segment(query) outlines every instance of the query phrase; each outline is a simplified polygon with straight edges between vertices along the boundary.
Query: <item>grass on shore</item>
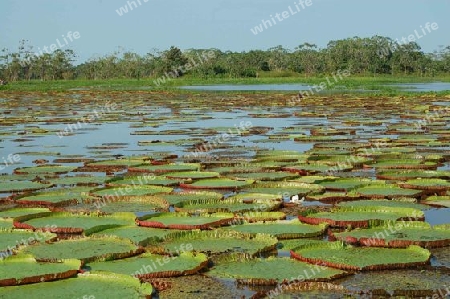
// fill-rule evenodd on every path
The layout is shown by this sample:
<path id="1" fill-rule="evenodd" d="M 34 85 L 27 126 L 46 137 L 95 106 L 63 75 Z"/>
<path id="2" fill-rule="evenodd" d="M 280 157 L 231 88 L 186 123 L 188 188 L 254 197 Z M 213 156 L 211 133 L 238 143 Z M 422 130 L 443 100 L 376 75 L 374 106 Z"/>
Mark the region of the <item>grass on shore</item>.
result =
<path id="1" fill-rule="evenodd" d="M 406 76 L 365 76 L 353 77 L 353 76 L 341 79 L 336 76 L 337 83 L 332 74 L 328 75 L 313 77 L 298 76 L 294 77 L 276 77 L 276 74 L 263 74 L 258 78 L 197 78 L 189 76 L 185 76 L 167 81 L 165 84 L 158 86 L 154 83 L 155 78 L 147 78 L 139 80 L 133 79 L 89 80 L 72 80 L 42 81 L 34 80 L 28 81 L 12 82 L 5 86 L 0 86 L 0 90 L 19 91 L 48 91 L 89 90 L 174 90 L 181 86 L 198 85 L 205 85 L 228 84 L 235 85 L 250 84 L 296 84 L 317 85 L 323 82 L 327 84 L 328 89 L 323 93 L 339 93 L 352 91 L 365 90 L 364 94 L 373 95 L 399 95 L 418 94 L 407 90 L 402 90 L 386 84 L 405 83 L 450 82 L 450 76 L 428 77 Z M 434 93 L 441 95 L 449 95 L 450 91 Z M 285 93 L 296 93 L 296 91 L 285 91 Z"/>

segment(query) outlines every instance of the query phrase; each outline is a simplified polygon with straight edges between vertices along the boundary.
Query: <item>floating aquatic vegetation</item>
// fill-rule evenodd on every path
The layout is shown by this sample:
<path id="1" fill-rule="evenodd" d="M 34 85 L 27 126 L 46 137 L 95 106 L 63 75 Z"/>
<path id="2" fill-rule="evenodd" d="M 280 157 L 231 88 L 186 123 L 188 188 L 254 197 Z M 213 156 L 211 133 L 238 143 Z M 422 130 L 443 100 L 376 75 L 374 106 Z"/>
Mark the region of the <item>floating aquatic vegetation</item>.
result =
<path id="1" fill-rule="evenodd" d="M 246 187 L 253 184 L 255 180 L 236 180 L 225 178 L 219 178 L 215 179 L 205 179 L 199 180 L 189 184 L 185 183 L 181 183 L 179 187 L 190 189 L 234 189 Z"/>
<path id="2" fill-rule="evenodd" d="M 322 212 L 306 211 L 298 216 L 299 220 L 305 223 L 316 225 L 322 223 L 327 223 L 335 227 L 349 227 L 347 226 L 365 228 L 377 224 L 381 224 L 387 221 L 394 221 L 401 220 L 416 221 L 424 219 L 424 213 L 419 210 L 411 208 L 407 208 L 375 206 L 349 206 L 347 207 L 341 207 L 329 212 Z"/>
<path id="3" fill-rule="evenodd" d="M 33 256 L 20 254 L 20 255 L 12 256 L 6 259 L 0 261 L 2 269 L 0 273 L 0 286 L 12 286 L 25 284 L 38 283 L 68 278 L 76 275 L 81 266 L 81 261 L 74 259 L 66 259 L 62 261 L 50 263 L 37 263 Z"/>
<path id="4" fill-rule="evenodd" d="M 291 220 L 282 220 L 270 222 L 258 223 L 244 223 L 242 224 L 224 228 L 244 233 L 253 234 L 262 233 L 269 234 L 275 236 L 279 240 L 285 239 L 306 238 L 317 237 L 323 235 L 328 226 L 327 224 L 311 225 L 301 223 L 296 219 Z"/>
<path id="5" fill-rule="evenodd" d="M 243 255 L 234 254 L 221 259 L 217 263 L 206 275 L 219 278 L 229 278 L 236 279 L 238 283 L 253 285 L 276 285 L 279 283 L 286 283 L 298 281 L 328 281 L 348 275 L 346 272 L 332 268 L 316 266 L 307 263 L 301 262 L 288 258 L 282 258 L 270 257 L 265 259 L 246 257 Z"/>
<path id="6" fill-rule="evenodd" d="M 80 295 L 87 294 L 86 297 L 91 296 L 94 298 L 148 298 L 153 291 L 152 285 L 146 283 L 142 284 L 138 279 L 130 276 L 104 272 L 98 273 L 93 272 L 91 273 L 80 274 L 75 278 L 71 278 L 53 282 L 41 283 L 17 287 L 10 287 L 0 288 L 0 296 L 5 299 L 20 298 L 26 297 L 32 294 L 37 298 L 48 298 L 49 294 L 54 298 L 79 298 Z"/>
<path id="7" fill-rule="evenodd" d="M 275 248 L 278 241 L 275 237 L 265 234 L 259 234 L 255 235 L 247 234 L 231 231 L 213 230 L 215 231 L 193 231 L 186 234 L 182 234 L 178 237 L 174 235 L 169 238 L 156 247 L 150 250 L 157 252 L 172 254 L 176 252 L 182 245 L 189 244 L 193 247 L 193 251 L 213 254 L 217 253 L 232 252 L 240 252 L 252 255 L 263 252 L 271 251 Z"/>
<path id="8" fill-rule="evenodd" d="M 86 214 L 82 213 L 77 214 L 65 212 L 44 212 L 42 213 L 22 216 L 14 218 L 14 226 L 18 228 L 33 229 L 31 230 L 40 229 L 47 230 L 51 232 L 65 234 L 79 234 L 83 233 L 87 235 L 109 228 L 125 225 L 132 225 L 135 221 L 135 216 L 131 213 L 117 213 L 110 215 L 104 215 L 97 213 Z M 57 227 L 48 228 L 50 224 Z"/>
<path id="9" fill-rule="evenodd" d="M 118 259 L 134 256 L 142 252 L 143 251 L 129 240 L 113 237 L 89 237 L 78 239 L 64 240 L 53 243 L 47 243 L 30 246 L 25 249 L 24 252 L 33 255 L 36 259 L 43 262 L 68 259 L 77 259 L 84 262 L 103 261 Z"/>
<path id="10" fill-rule="evenodd" d="M 190 214 L 178 212 L 179 213 L 161 213 L 144 216 L 139 218 L 138 222 L 137 222 L 139 226 L 158 228 L 163 228 L 184 230 L 201 229 L 209 229 L 222 226 L 232 222 L 234 218 L 234 214 L 230 213 L 217 213 L 209 214 L 205 213 L 197 216 L 191 216 Z"/>
<path id="11" fill-rule="evenodd" d="M 206 267 L 208 263 L 208 259 L 206 255 L 202 253 L 182 252 L 178 256 L 156 255 L 158 254 L 145 253 L 136 257 L 132 257 L 125 259 L 103 262 L 94 262 L 87 265 L 94 271 L 103 271 L 127 275 L 132 275 L 138 278 L 142 279 L 166 277 L 172 277 L 195 274 L 199 271 Z"/>
<path id="12" fill-rule="evenodd" d="M 432 227 L 427 222 L 403 221 L 401 222 L 393 222 L 385 223 L 384 225 L 372 227 L 368 229 L 359 229 L 348 232 L 337 233 L 333 233 L 332 237 L 350 244 L 369 246 L 396 248 L 405 248 L 411 245 L 416 245 L 427 248 L 444 247 L 450 245 L 450 230 L 444 226 L 438 226 Z"/>
<path id="13" fill-rule="evenodd" d="M 324 265 L 338 269 L 354 271 L 363 270 L 378 270 L 395 269 L 412 268 L 429 264 L 431 255 L 429 251 L 418 246 L 412 245 L 405 249 L 394 249 L 366 247 L 354 247 L 349 245 L 345 245 L 341 242 L 327 242 L 329 243 L 306 245 L 291 251 L 291 257 L 308 263 Z"/>

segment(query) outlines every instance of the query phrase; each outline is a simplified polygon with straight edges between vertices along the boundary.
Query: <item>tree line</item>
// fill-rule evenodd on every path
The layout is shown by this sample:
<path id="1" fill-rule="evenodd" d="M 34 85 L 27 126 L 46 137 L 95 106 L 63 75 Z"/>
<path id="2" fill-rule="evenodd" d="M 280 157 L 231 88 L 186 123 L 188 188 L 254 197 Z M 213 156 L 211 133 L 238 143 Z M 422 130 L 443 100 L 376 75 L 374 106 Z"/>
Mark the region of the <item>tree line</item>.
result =
<path id="1" fill-rule="evenodd" d="M 80 64 L 75 64 L 77 56 L 73 50 L 67 49 L 37 55 L 33 51 L 33 47 L 25 41 L 21 41 L 16 52 L 4 48 L 0 54 L 0 79 L 9 81 L 32 80 L 59 80 L 82 79 L 94 80 L 126 78 L 130 79 L 153 78 L 166 75 L 176 69 L 182 69 L 191 60 L 195 59 L 206 52 L 212 53 L 211 58 L 182 73 L 177 72 L 176 78 L 187 74 L 199 78 L 221 77 L 226 78 L 256 77 L 268 71 L 273 76 L 313 76 L 332 73 L 340 69 L 348 69 L 353 75 L 374 75 L 378 74 L 432 76 L 450 74 L 450 46 L 443 46 L 431 53 L 424 53 L 416 42 L 400 44 L 388 37 L 374 36 L 369 38 L 356 37 L 330 41 L 325 48 L 318 48 L 315 44 L 305 43 L 291 50 L 280 45 L 266 50 L 254 50 L 241 52 L 223 51 L 216 49 L 191 49 L 183 51 L 173 46 L 169 49 L 162 51 L 155 49 L 144 55 L 120 49 L 104 56 L 91 58 Z"/>

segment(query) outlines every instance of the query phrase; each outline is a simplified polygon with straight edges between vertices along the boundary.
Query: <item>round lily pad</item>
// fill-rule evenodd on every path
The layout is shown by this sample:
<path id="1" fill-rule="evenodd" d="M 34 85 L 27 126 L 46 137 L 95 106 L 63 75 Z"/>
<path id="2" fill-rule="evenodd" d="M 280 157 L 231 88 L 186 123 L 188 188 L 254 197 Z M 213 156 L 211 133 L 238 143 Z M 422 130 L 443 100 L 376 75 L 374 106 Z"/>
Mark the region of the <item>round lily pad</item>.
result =
<path id="1" fill-rule="evenodd" d="M 393 249 L 383 248 L 346 246 L 341 242 L 330 242 L 326 243 L 310 245 L 291 251 L 291 257 L 295 258 L 302 261 L 314 264 L 320 264 L 344 270 L 351 270 L 355 271 L 362 270 L 378 270 L 393 269 L 412 268 L 429 264 L 431 253 L 426 249 L 413 245 L 405 249 Z"/>
<path id="2" fill-rule="evenodd" d="M 36 283 L 61 279 L 63 279 L 75 276 L 81 267 L 81 261 L 74 259 L 66 259 L 62 261 L 49 263 L 38 263 L 31 255 L 16 255 L 0 261 L 0 265 L 2 269 L 0 272 L 0 286 L 11 286 L 25 284 Z"/>
<path id="3" fill-rule="evenodd" d="M 217 179 L 202 179 L 190 184 L 185 184 L 183 183 L 179 185 L 183 188 L 194 189 L 232 189 L 241 188 L 252 184 L 255 182 L 252 180 L 234 180 L 226 178 L 219 178 Z"/>
<path id="4" fill-rule="evenodd" d="M 230 213 L 219 213 L 209 214 L 205 213 L 197 216 L 192 216 L 187 213 L 162 213 L 150 215 L 142 217 L 138 221 L 138 225 L 146 227 L 163 228 L 186 230 L 197 229 L 210 229 L 214 227 L 218 227 L 230 223 L 234 218 L 234 214 Z"/>
<path id="5" fill-rule="evenodd" d="M 14 173 L 19 174 L 64 174 L 72 171 L 76 169 L 78 167 L 68 166 L 63 166 L 58 164 L 50 165 L 46 164 L 48 165 L 43 165 L 31 167 L 18 168 L 14 170 Z"/>
<path id="6" fill-rule="evenodd" d="M 117 238 L 118 237 L 99 237 L 97 238 L 89 237 L 87 238 L 64 240 L 53 243 L 47 243 L 30 246 L 25 249 L 23 253 L 28 253 L 34 256 L 39 261 L 50 261 L 68 259 L 78 259 L 86 262 L 119 259 L 133 256 L 142 252 L 142 250 L 140 249 L 129 240 Z"/>
<path id="7" fill-rule="evenodd" d="M 156 248 L 150 249 L 159 252 L 174 254 L 182 248 L 186 248 L 187 243 L 191 245 L 194 251 L 208 253 L 222 253 L 231 251 L 251 254 L 251 255 L 272 250 L 275 248 L 278 241 L 275 237 L 265 234 L 260 234 L 254 235 L 241 233 L 233 231 L 227 231 L 215 230 L 213 231 L 193 231 L 189 233 L 180 235 L 179 237 L 173 236 L 162 243 Z"/>
<path id="8" fill-rule="evenodd" d="M 265 259 L 247 258 L 235 255 L 224 258 L 225 261 L 218 262 L 206 275 L 221 278 L 229 278 L 236 279 L 239 283 L 255 285 L 275 285 L 282 282 L 305 281 L 326 281 L 346 276 L 346 272 L 336 269 L 313 265 L 288 258 L 282 258 L 270 257 Z"/>
<path id="9" fill-rule="evenodd" d="M 161 229 L 151 228 L 136 226 L 123 226 L 121 227 L 113 228 L 104 230 L 100 232 L 92 234 L 91 237 L 104 236 L 116 236 L 120 238 L 126 239 L 130 239 L 134 244 L 145 247 L 150 244 L 156 244 L 164 240 L 172 234 L 180 233 L 180 230 L 166 229 Z"/>
<path id="10" fill-rule="evenodd" d="M 286 221 L 280 221 L 260 223 L 247 223 L 239 225 L 234 226 L 229 228 L 224 228 L 245 233 L 253 234 L 262 233 L 269 234 L 275 236 L 279 240 L 283 239 L 304 238 L 315 237 L 323 235 L 328 226 L 329 225 L 324 224 L 316 225 L 310 225 L 301 223 L 296 219 L 292 220 Z"/>
<path id="11" fill-rule="evenodd" d="M 184 275 L 191 275 L 206 267 L 208 263 L 208 257 L 203 253 L 181 252 L 178 256 L 156 255 L 158 254 L 145 253 L 139 256 L 125 259 L 103 262 L 94 262 L 87 265 L 91 270 L 98 271 L 104 271 L 134 276 L 140 278 L 174 277 Z"/>
<path id="12" fill-rule="evenodd" d="M 111 215 L 103 215 L 96 213 L 86 214 L 80 213 L 76 214 L 65 212 L 48 212 L 44 213 L 22 216 L 14 219 L 14 226 L 18 228 L 35 229 L 42 229 L 57 233 L 70 233 L 79 234 L 84 232 L 87 235 L 109 228 L 125 225 L 132 225 L 135 221 L 135 216 L 131 213 L 118 213 Z M 51 224 L 52 228 L 48 228 Z"/>
<path id="13" fill-rule="evenodd" d="M 306 211 L 298 216 L 299 220 L 306 223 L 311 224 L 327 223 L 336 227 L 348 227 L 346 226 L 365 228 L 374 225 L 389 221 L 404 220 L 414 221 L 415 220 L 424 220 L 424 214 L 422 211 L 410 208 L 385 207 L 377 206 L 373 206 L 371 207 L 368 206 L 364 207 L 342 207 L 330 212 L 321 212 L 315 213 Z"/>
<path id="14" fill-rule="evenodd" d="M 450 229 L 438 226 L 433 228 L 428 223 L 411 221 L 402 221 L 400 222 L 396 222 L 388 223 L 378 227 L 373 227 L 369 229 L 359 229 L 348 232 L 334 233 L 333 237 L 337 239 L 351 244 L 358 245 L 396 248 L 405 248 L 411 245 L 416 245 L 427 248 L 444 247 L 450 245 Z"/>
<path id="15" fill-rule="evenodd" d="M 154 290 L 150 284 L 143 284 L 136 278 L 121 274 L 101 272 L 103 273 L 90 273 L 80 274 L 75 278 L 71 278 L 53 282 L 33 284 L 19 287 L 8 287 L 0 288 L 0 296 L 6 299 L 25 298 L 31 294 L 36 298 L 47 298 L 51 299 L 64 298 L 118 298 L 132 298 L 141 299 L 148 298 Z"/>
<path id="16" fill-rule="evenodd" d="M 20 192 L 31 191 L 49 188 L 53 186 L 53 184 L 46 184 L 37 182 L 25 181 L 0 181 L 0 193 L 15 192 Z"/>

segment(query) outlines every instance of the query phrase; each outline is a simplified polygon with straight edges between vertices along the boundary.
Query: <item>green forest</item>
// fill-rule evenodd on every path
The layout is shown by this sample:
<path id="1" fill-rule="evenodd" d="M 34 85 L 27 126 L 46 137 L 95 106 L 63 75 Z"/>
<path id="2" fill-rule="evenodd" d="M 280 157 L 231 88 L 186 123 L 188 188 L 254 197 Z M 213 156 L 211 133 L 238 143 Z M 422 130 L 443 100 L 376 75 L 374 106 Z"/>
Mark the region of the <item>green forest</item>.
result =
<path id="1" fill-rule="evenodd" d="M 368 38 L 356 37 L 330 41 L 325 48 L 319 48 L 315 44 L 305 43 L 301 44 L 294 49 L 287 49 L 280 45 L 264 50 L 255 50 L 239 52 L 223 51 L 216 49 L 191 49 L 183 51 L 174 46 L 166 50 L 152 50 L 144 55 L 121 49 L 101 57 L 92 58 L 80 63 L 77 58 L 77 53 L 70 49 L 58 49 L 52 52 L 37 53 L 25 39 L 20 42 L 17 50 L 3 49 L 0 54 L 0 79 L 11 82 L 29 80 L 39 80 L 43 81 L 80 79 L 88 80 L 156 78 L 160 77 L 173 78 L 188 75 L 194 78 L 248 78 L 264 76 L 279 77 L 292 77 L 299 76 L 310 77 L 333 73 L 338 70 L 348 69 L 353 75 L 366 76 L 384 75 L 430 77 L 450 74 L 450 46 L 442 46 L 431 53 L 424 53 L 416 42 L 399 43 L 388 37 L 375 36 Z"/>

